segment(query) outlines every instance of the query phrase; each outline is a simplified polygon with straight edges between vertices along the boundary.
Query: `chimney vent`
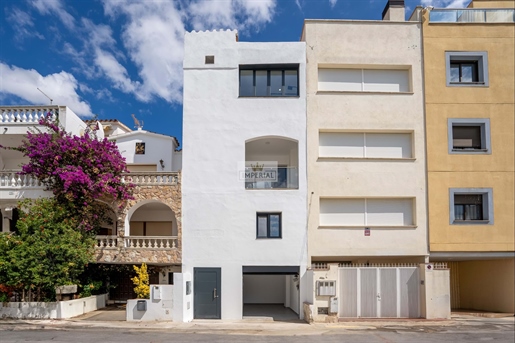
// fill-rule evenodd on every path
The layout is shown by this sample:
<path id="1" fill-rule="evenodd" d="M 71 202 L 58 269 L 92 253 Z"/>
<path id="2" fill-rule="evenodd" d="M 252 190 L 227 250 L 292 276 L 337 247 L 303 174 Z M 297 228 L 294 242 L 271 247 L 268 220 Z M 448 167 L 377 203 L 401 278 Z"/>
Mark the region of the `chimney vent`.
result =
<path id="1" fill-rule="evenodd" d="M 390 21 L 405 21 L 405 5 L 404 0 L 389 0 L 386 5 L 382 13 L 382 16 L 383 20 Z"/>

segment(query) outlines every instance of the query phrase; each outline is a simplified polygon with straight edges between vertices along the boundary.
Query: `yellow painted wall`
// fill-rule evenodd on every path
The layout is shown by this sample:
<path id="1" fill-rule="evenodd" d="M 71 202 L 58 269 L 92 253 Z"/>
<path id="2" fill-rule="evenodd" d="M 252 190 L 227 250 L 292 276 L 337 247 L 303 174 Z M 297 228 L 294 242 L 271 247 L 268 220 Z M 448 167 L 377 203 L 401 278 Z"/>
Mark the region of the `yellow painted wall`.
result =
<path id="1" fill-rule="evenodd" d="M 430 251 L 514 251 L 515 224 L 514 220 L 515 136 L 514 129 L 515 103 L 515 24 L 453 24 L 429 23 L 427 11 L 424 15 L 423 27 L 426 109 L 429 227 Z M 494 218 L 494 225 L 449 225 L 449 188 L 483 188 L 493 188 Z M 446 87 L 445 51 L 488 51 L 489 87 Z M 490 118 L 491 154 L 448 154 L 448 118 Z M 474 7 L 508 7 L 489 1 L 476 1 Z M 504 4 L 508 1 L 495 1 Z"/>
<path id="2" fill-rule="evenodd" d="M 460 303 L 461 308 L 466 309 L 472 309 L 498 312 L 511 313 L 515 312 L 515 300 L 514 295 L 515 286 L 514 282 L 515 278 L 514 272 L 515 268 L 514 258 L 510 259 L 473 261 L 463 261 L 458 264 Z"/>
<path id="3" fill-rule="evenodd" d="M 515 1 L 513 0 L 475 0 L 470 3 L 468 7 L 471 8 L 514 8 L 515 6 Z"/>
<path id="4" fill-rule="evenodd" d="M 514 251 L 514 202 L 513 198 L 514 180 L 514 173 L 498 172 L 471 172 L 467 173 L 455 172 L 441 172 L 439 173 L 429 173 L 428 183 L 430 187 L 429 197 L 430 239 L 431 251 Z M 493 188 L 493 205 L 494 225 L 450 225 L 449 220 L 449 188 L 484 188 Z"/>

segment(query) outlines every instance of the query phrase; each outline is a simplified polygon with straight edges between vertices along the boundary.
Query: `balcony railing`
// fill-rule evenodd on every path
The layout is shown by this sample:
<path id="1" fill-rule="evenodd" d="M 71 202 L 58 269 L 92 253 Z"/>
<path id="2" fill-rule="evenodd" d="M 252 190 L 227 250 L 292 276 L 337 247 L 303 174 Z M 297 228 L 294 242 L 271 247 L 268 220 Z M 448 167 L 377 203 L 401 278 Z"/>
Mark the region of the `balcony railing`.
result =
<path id="1" fill-rule="evenodd" d="M 58 106 L 43 106 L 39 107 L 35 106 L 26 107 L 12 106 L 0 106 L 0 122 L 2 125 L 15 124 L 25 123 L 30 124 L 38 124 L 39 120 L 44 117 L 50 112 L 53 120 L 57 119 L 58 115 Z"/>
<path id="2" fill-rule="evenodd" d="M 179 174 L 176 172 L 137 172 L 133 173 L 127 173 L 123 175 L 124 180 L 132 183 L 136 185 L 177 185 L 179 180 Z M 39 180 L 28 175 L 18 175 L 19 171 L 9 170 L 11 171 L 0 171 L 0 189 L 9 189 L 32 188 L 42 188 L 44 187 Z"/>
<path id="3" fill-rule="evenodd" d="M 128 237 L 124 237 L 124 247 L 131 249 L 133 248 L 138 249 L 176 249 L 178 245 L 178 236 L 130 236 Z"/>
<path id="4" fill-rule="evenodd" d="M 131 172 L 123 175 L 125 181 L 131 182 L 136 185 L 178 185 L 179 175 L 177 172 Z"/>
<path id="5" fill-rule="evenodd" d="M 37 179 L 32 177 L 28 175 L 20 175 L 15 171 L 0 171 L 0 189 L 8 189 L 31 188 L 43 188 L 42 184 Z"/>
<path id="6" fill-rule="evenodd" d="M 123 244 L 120 248 L 131 249 L 152 249 L 169 250 L 178 248 L 178 236 L 127 236 L 122 239 Z M 118 236 L 96 236 L 96 248 L 101 249 L 109 249 L 118 248 Z"/>
<path id="7" fill-rule="evenodd" d="M 298 168 L 294 167 L 277 167 L 277 176 L 276 180 L 270 181 L 266 181 L 260 180 L 258 181 L 246 180 L 245 185 L 245 189 L 298 189 Z"/>
<path id="8" fill-rule="evenodd" d="M 96 247 L 99 248 L 116 248 L 117 246 L 117 236 L 96 236 Z"/>
<path id="9" fill-rule="evenodd" d="M 515 9 L 434 9 L 430 11 L 429 20 L 432 23 L 515 23 Z"/>

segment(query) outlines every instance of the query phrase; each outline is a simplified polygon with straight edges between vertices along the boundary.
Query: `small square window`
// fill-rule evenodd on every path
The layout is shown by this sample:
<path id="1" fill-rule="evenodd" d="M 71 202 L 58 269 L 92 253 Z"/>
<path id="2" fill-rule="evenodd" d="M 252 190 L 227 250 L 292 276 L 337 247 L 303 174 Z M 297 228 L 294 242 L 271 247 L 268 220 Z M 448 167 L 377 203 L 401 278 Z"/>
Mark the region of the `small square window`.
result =
<path id="1" fill-rule="evenodd" d="M 257 213 L 257 238 L 282 238 L 281 221 L 281 213 Z"/>
<path id="2" fill-rule="evenodd" d="M 490 130 L 489 119 L 464 119 L 450 118 L 448 121 L 448 148 L 450 154 L 491 154 L 490 137 Z"/>
<path id="3" fill-rule="evenodd" d="M 209 55 L 205 56 L 205 64 L 214 64 L 215 59 L 213 55 Z"/>
<path id="4" fill-rule="evenodd" d="M 488 71 L 487 52 L 445 52 L 446 64 L 446 78 L 447 86 L 488 86 Z"/>
<path id="5" fill-rule="evenodd" d="M 135 154 L 145 154 L 145 143 L 143 142 L 136 142 L 135 149 Z"/>
<path id="6" fill-rule="evenodd" d="M 491 188 L 477 188 L 473 189 L 465 188 L 450 188 L 450 224 L 454 225 L 459 224 L 467 225 L 468 224 L 493 224 L 493 193 Z"/>

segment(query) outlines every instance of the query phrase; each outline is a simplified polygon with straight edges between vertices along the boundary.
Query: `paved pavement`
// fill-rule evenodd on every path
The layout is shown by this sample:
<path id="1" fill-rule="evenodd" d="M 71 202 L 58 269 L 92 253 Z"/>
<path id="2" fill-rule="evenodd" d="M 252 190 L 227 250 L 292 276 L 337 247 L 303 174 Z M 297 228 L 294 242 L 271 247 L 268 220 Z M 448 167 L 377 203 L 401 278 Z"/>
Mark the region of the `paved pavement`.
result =
<path id="1" fill-rule="evenodd" d="M 118 316 L 123 311 L 98 311 L 93 314 L 89 314 L 76 318 L 65 320 L 16 320 L 6 319 L 0 320 L 0 331 L 57 330 L 103 330 L 144 331 L 172 331 L 178 333 L 189 334 L 194 333 L 198 334 L 239 335 L 294 336 L 306 336 L 332 334 L 345 332 L 374 331 L 401 333 L 429 333 L 442 332 L 449 333 L 472 332 L 495 333 L 503 332 L 510 337 L 514 338 L 511 342 L 515 341 L 515 317 L 489 318 L 463 313 L 454 315 L 451 320 L 431 320 L 409 319 L 385 320 L 355 320 L 341 321 L 337 323 L 321 323 L 309 324 L 302 322 L 284 322 L 245 320 L 234 321 L 222 320 L 195 320 L 189 323 L 159 322 L 127 322 L 123 320 L 108 320 L 109 316 L 116 312 Z"/>

